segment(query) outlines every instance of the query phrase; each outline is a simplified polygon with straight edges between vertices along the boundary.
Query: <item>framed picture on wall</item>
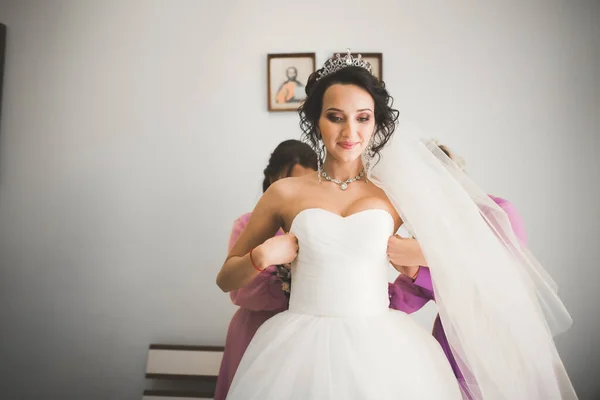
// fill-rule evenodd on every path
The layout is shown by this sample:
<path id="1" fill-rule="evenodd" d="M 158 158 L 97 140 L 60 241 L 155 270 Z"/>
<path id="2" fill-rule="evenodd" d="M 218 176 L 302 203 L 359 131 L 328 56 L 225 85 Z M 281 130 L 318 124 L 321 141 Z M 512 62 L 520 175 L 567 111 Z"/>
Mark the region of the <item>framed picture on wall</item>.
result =
<path id="1" fill-rule="evenodd" d="M 315 53 L 293 53 L 289 54 L 267 54 L 267 89 L 268 111 L 296 111 L 305 97 L 305 88 L 308 78 L 315 70 Z"/>
<path id="2" fill-rule="evenodd" d="M 383 76 L 382 65 L 383 67 L 382 53 L 355 52 L 354 52 L 351 52 L 352 57 L 356 57 L 360 54 L 362 58 L 371 64 L 372 70 L 372 74 L 380 80 L 382 80 Z M 338 53 L 343 56 L 347 54 L 346 50 Z M 335 58 L 335 54 L 331 56 Z"/>

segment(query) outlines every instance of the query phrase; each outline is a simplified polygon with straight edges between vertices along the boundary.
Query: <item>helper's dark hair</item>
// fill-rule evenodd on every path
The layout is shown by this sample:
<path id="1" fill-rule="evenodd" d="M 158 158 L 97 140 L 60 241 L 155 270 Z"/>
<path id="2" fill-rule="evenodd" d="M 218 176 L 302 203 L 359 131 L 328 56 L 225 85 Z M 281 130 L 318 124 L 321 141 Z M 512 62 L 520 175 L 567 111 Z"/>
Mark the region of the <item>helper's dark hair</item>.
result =
<path id="1" fill-rule="evenodd" d="M 317 171 L 317 156 L 313 149 L 307 144 L 294 139 L 281 142 L 270 155 L 269 161 L 267 166 L 264 170 L 263 191 L 264 193 L 273 182 L 282 175 L 286 177 L 289 177 L 295 165 L 300 165 L 306 168 L 311 168 Z"/>

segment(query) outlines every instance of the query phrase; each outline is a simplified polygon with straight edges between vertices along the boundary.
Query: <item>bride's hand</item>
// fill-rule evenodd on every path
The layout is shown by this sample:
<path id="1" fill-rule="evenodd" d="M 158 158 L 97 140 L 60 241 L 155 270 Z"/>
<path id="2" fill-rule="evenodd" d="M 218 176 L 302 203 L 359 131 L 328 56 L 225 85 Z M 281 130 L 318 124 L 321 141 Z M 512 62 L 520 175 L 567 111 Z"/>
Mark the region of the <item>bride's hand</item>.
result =
<path id="1" fill-rule="evenodd" d="M 399 268 L 415 268 L 426 264 L 426 261 L 422 252 L 420 245 L 416 239 L 411 239 L 403 238 L 398 235 L 393 235 L 388 239 L 387 254 L 389 260 L 396 269 L 403 273 Z"/>
<path id="2" fill-rule="evenodd" d="M 267 240 L 261 245 L 257 247 L 254 253 L 257 257 L 261 270 L 271 265 L 289 264 L 296 259 L 299 247 L 298 245 L 298 241 L 295 235 L 291 233 L 286 233 L 286 234 L 274 237 Z"/>

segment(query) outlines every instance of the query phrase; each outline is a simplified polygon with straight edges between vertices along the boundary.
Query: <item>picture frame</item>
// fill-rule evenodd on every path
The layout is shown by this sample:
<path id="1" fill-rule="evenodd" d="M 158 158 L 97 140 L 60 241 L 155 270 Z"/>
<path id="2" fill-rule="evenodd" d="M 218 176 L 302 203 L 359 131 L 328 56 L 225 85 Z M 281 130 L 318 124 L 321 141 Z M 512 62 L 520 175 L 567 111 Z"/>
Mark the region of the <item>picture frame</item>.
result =
<path id="1" fill-rule="evenodd" d="M 351 52 L 352 57 L 356 57 L 360 54 L 362 58 L 370 63 L 372 67 L 372 74 L 380 80 L 384 79 L 383 78 L 383 57 L 382 53 L 370 52 Z M 333 54 L 332 57 L 335 57 L 336 54 L 341 54 L 339 55 L 344 56 L 348 53 L 346 51 L 342 51 Z"/>
<path id="2" fill-rule="evenodd" d="M 268 110 L 274 112 L 296 111 L 305 97 L 305 89 L 309 76 L 316 71 L 316 60 L 315 53 L 279 53 L 279 54 L 267 54 L 267 100 Z"/>

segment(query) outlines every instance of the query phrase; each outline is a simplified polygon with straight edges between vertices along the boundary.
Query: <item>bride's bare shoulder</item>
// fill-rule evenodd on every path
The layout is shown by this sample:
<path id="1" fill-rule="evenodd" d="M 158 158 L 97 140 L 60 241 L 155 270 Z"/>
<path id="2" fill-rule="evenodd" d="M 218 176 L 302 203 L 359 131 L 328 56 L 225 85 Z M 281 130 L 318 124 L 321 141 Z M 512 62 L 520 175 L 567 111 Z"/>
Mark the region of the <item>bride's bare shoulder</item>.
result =
<path id="1" fill-rule="evenodd" d="M 281 179 L 272 184 L 268 191 L 273 191 L 280 200 L 288 200 L 292 198 L 297 198 L 301 194 L 314 187 L 317 182 L 318 184 L 317 175 L 317 171 L 300 177 L 290 177 Z"/>

